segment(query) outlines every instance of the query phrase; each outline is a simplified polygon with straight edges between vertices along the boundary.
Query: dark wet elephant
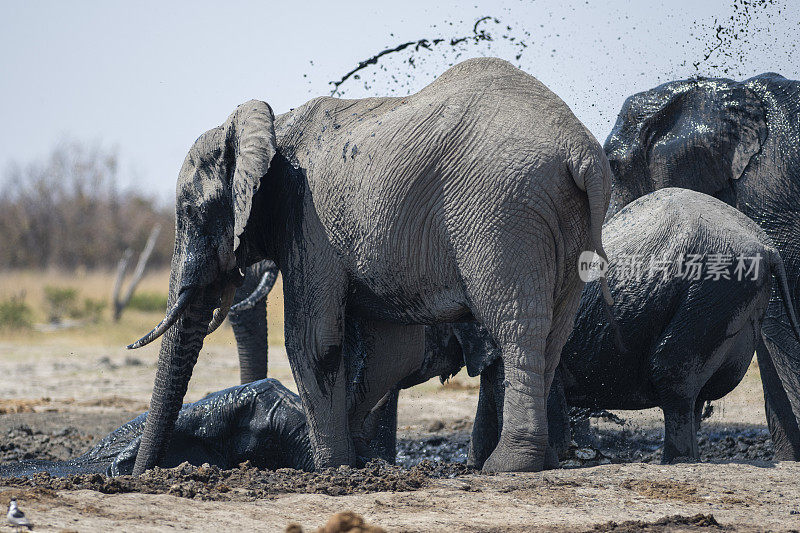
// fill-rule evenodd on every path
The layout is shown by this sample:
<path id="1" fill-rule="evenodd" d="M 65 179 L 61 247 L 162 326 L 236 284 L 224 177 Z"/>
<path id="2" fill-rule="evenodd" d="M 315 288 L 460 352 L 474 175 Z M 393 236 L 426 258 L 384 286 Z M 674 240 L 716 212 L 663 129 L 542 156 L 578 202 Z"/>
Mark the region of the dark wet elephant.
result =
<path id="1" fill-rule="evenodd" d="M 774 287 L 791 325 L 791 336 L 800 339 L 796 317 L 790 300 L 786 274 L 781 256 L 764 231 L 741 212 L 710 196 L 686 189 L 666 188 L 643 197 L 626 206 L 604 225 L 603 238 L 611 259 L 607 279 L 616 303 L 614 310 L 626 350 L 620 351 L 608 322 L 597 284 L 590 283 L 584 288 L 574 330 L 562 351 L 558 382 L 554 381 L 549 407 L 550 433 L 557 448 L 568 436 L 566 407 L 561 392 L 570 406 L 604 409 L 640 409 L 659 407 L 664 411 L 665 428 L 664 463 L 681 458 L 700 460 L 696 434 L 703 402 L 723 397 L 739 384 L 749 366 L 761 337 L 761 329 Z M 502 367 L 495 362 L 479 359 L 486 349 L 476 350 L 478 364 L 472 372 L 481 371 L 481 392 L 469 460 L 479 466 L 497 440 L 497 427 L 502 424 L 497 398 L 502 398 Z"/>
<path id="2" fill-rule="evenodd" d="M 759 224 L 775 244 L 785 262 L 791 299 L 795 307 L 800 303 L 800 105 L 800 82 L 786 79 L 777 74 L 767 73 L 741 82 L 725 79 L 692 79 L 668 83 L 628 97 L 604 146 L 615 174 L 609 218 L 629 202 L 654 190 L 665 187 L 683 187 L 710 194 L 734 206 Z M 778 458 L 800 460 L 800 401 L 800 374 L 797 370 L 800 359 L 800 344 L 794 336 L 788 316 L 777 291 L 773 292 L 757 353 L 763 383 L 768 423 Z"/>
<path id="3" fill-rule="evenodd" d="M 184 405 L 178 414 L 171 444 L 157 465 L 167 468 L 176 466 L 186 461 L 197 466 L 207 463 L 223 468 L 234 468 L 245 460 L 262 469 L 292 468 L 313 471 L 313 462 L 305 418 L 299 398 L 275 379 L 266 379 L 215 392 L 197 402 Z M 114 476 L 131 474 L 139 449 L 146 420 L 149 413 L 145 412 L 109 434 L 85 454 L 68 461 L 25 460 L 0 465 L 0 477 L 20 477 L 46 471 L 55 476 L 67 476 L 76 474 L 99 473 Z"/>
<path id="4" fill-rule="evenodd" d="M 422 91 L 408 97 L 353 100 L 318 98 L 275 118 L 267 103 L 254 100 L 240 106 L 223 125 L 201 135 L 192 147 L 179 174 L 176 203 L 176 242 L 170 277 L 169 309 L 163 322 L 131 348 L 146 344 L 163 335 L 151 407 L 134 473 L 140 473 L 156 464 L 165 450 L 204 337 L 223 322 L 246 267 L 271 258 L 283 274 L 287 353 L 306 413 L 317 467 L 353 464 L 368 414 L 398 383 L 418 367 L 424 355 L 424 325 L 466 319 L 480 320 L 502 350 L 506 373 L 505 427 L 485 470 L 521 471 L 542 469 L 547 443 L 546 398 L 563 343 L 568 336 L 582 286 L 576 267 L 580 252 L 594 249 L 602 256 L 601 227 L 610 191 L 610 168 L 601 147 L 561 100 L 537 80 L 499 59 L 479 58 L 455 65 Z M 363 387 L 347 395 L 346 350 L 356 350 L 365 357 Z M 358 346 L 347 345 L 346 329 L 357 329 Z"/>

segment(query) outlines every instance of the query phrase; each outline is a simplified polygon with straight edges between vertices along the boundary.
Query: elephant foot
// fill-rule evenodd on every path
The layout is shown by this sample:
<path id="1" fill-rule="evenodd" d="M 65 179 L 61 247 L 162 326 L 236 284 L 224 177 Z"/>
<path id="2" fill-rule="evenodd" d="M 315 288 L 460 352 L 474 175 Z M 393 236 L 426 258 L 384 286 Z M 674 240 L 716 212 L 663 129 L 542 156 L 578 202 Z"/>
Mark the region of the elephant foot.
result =
<path id="1" fill-rule="evenodd" d="M 544 458 L 543 467 L 544 470 L 549 470 L 558 469 L 560 466 L 560 464 L 557 450 L 553 446 L 548 446 L 547 451 Z"/>
<path id="2" fill-rule="evenodd" d="M 547 445 L 533 445 L 529 443 L 524 446 L 514 446 L 504 445 L 502 438 L 500 442 L 485 462 L 482 469 L 483 473 L 504 472 L 538 472 L 548 468 L 556 468 L 558 464 L 557 458 L 554 453 L 548 459 L 546 451 Z M 544 442 L 546 443 L 546 436 Z"/>
<path id="3" fill-rule="evenodd" d="M 797 452 L 794 448 L 789 446 L 783 447 L 776 447 L 773 460 L 777 462 L 784 461 L 800 461 L 800 452 Z"/>
<path id="4" fill-rule="evenodd" d="M 363 468 L 366 464 L 375 459 L 383 459 L 377 451 L 372 448 L 366 438 L 360 437 L 354 437 L 354 444 L 356 456 L 356 467 Z"/>
<path id="5" fill-rule="evenodd" d="M 325 450 L 314 452 L 314 466 L 317 471 L 329 468 L 336 468 L 343 466 L 357 467 L 358 463 L 357 456 L 355 452 L 355 447 L 352 439 L 349 439 L 349 446 L 345 449 L 341 449 L 338 453 L 334 453 L 330 450 Z"/>

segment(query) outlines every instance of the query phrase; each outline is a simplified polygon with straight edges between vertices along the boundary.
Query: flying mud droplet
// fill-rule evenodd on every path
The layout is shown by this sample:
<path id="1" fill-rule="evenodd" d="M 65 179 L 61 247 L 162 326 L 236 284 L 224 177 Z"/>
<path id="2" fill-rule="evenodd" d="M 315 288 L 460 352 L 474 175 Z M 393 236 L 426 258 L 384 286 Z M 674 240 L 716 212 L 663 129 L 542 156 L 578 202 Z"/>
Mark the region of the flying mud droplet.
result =
<path id="1" fill-rule="evenodd" d="M 699 59 L 691 63 L 698 75 L 745 77 L 753 74 L 748 67 L 752 62 L 752 58 L 759 52 L 767 52 L 778 64 L 796 64 L 793 60 L 795 46 L 793 40 L 780 35 L 773 35 L 775 23 L 779 20 L 798 19 L 798 11 L 788 8 L 786 0 L 733 0 L 728 14 L 714 18 L 713 22 L 694 22 L 697 33 L 696 39 L 706 43 Z M 800 25 L 800 20 L 793 20 L 795 26 Z"/>
<path id="2" fill-rule="evenodd" d="M 369 89 L 377 79 L 376 72 L 369 70 L 372 66 L 375 70 L 388 71 L 384 63 L 390 58 L 405 54 L 405 58 L 402 62 L 411 70 L 415 69 L 428 58 L 444 59 L 450 67 L 454 65 L 467 50 L 478 50 L 486 55 L 491 55 L 493 43 L 502 42 L 509 47 L 511 55 L 520 67 L 519 62 L 528 46 L 529 32 L 503 23 L 498 17 L 484 16 L 477 19 L 472 25 L 471 34 L 429 37 L 390 46 L 368 58 L 358 62 L 357 66 L 345 74 L 338 80 L 329 82 L 332 87 L 331 96 L 342 96 L 347 88 L 342 86 L 352 79 L 363 83 L 365 89 Z M 390 92 L 409 91 L 415 78 L 409 71 L 404 76 L 398 72 L 390 76 L 393 83 Z M 506 59 L 512 59 L 505 54 Z"/>

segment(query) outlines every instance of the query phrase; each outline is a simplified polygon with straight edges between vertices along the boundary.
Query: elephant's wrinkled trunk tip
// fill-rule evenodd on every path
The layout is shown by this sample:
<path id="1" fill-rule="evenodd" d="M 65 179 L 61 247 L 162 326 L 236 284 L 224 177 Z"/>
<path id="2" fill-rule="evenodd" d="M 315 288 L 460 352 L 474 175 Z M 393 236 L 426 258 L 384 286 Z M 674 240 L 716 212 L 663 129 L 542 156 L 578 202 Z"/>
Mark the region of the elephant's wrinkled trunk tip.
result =
<path id="1" fill-rule="evenodd" d="M 258 285 L 248 297 L 230 308 L 231 313 L 240 313 L 252 309 L 256 304 L 258 302 L 267 297 L 275 283 L 277 278 L 277 270 L 271 269 L 265 272 Z"/>
<path id="2" fill-rule="evenodd" d="M 220 308 L 215 309 L 207 331 L 207 335 L 213 332 L 222 324 L 231 308 L 235 294 L 237 288 L 235 284 L 229 284 L 224 289 L 221 297 Z"/>
<path id="3" fill-rule="evenodd" d="M 152 330 L 145 336 L 133 343 L 127 346 L 127 349 L 137 349 L 150 343 L 165 333 L 180 317 L 189 304 L 194 293 L 194 289 L 189 289 L 182 291 L 175 304 L 169 311 L 163 320 Z"/>

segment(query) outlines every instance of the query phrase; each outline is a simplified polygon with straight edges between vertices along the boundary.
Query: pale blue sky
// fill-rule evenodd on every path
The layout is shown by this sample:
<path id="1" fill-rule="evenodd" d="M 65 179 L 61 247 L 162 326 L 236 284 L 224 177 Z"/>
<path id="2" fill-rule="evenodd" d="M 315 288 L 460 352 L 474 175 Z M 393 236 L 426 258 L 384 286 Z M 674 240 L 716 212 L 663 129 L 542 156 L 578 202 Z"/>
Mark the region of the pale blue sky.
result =
<path id="1" fill-rule="evenodd" d="M 765 12 L 756 13 L 743 39 L 724 56 L 718 51 L 697 70 L 692 66 L 714 42 L 714 20 L 725 21 L 734 11 L 733 0 L 685 0 L 657 1 L 573 0 L 423 1 L 224 2 L 3 1 L 0 22 L 0 177 L 12 160 L 24 163 L 46 155 L 58 141 L 67 138 L 119 147 L 123 184 L 147 190 L 171 202 L 178 170 L 189 146 L 204 131 L 223 122 L 236 105 L 251 98 L 267 100 L 279 114 L 331 89 L 328 83 L 384 47 L 422 38 L 468 35 L 476 18 L 490 14 L 503 22 L 485 26 L 498 38 L 507 24 L 507 34 L 524 38 L 529 45 L 517 63 L 560 95 L 602 143 L 625 97 L 668 80 L 695 75 L 724 75 L 740 78 L 771 70 L 797 80 L 800 51 L 795 48 L 800 32 L 800 8 L 795 0 L 779 0 Z M 386 72 L 373 67 L 362 78 L 344 85 L 348 98 L 420 89 L 455 60 L 491 54 L 513 60 L 517 49 L 504 40 L 461 47 L 460 57 L 441 49 L 418 55 L 417 68 L 410 70 L 404 54 L 386 62 Z M 393 83 L 391 73 L 408 83 Z M 369 91 L 363 88 L 364 79 L 372 82 Z"/>

